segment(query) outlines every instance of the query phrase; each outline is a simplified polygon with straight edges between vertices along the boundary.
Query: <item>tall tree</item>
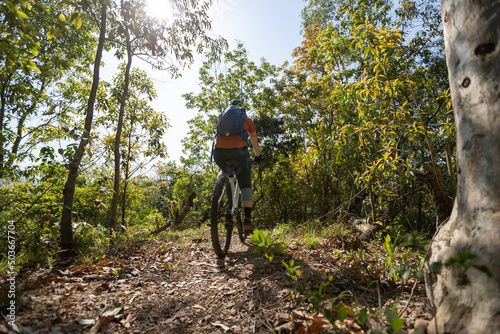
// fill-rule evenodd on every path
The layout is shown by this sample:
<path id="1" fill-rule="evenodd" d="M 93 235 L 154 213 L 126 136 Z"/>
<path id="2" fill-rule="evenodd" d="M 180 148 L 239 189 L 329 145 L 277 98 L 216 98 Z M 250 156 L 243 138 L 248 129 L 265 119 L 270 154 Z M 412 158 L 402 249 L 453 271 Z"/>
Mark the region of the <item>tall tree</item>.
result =
<path id="1" fill-rule="evenodd" d="M 109 5 L 110 9 L 109 15 L 114 28 L 106 36 L 106 24 L 108 17 L 101 17 L 101 29 L 94 70 L 94 81 L 88 104 L 84 133 L 73 159 L 69 165 L 69 173 L 64 192 L 64 206 L 61 221 L 61 235 L 63 247 L 67 248 L 72 246 L 71 220 L 73 200 L 79 165 L 90 137 L 95 99 L 95 94 L 99 80 L 99 66 L 105 37 L 106 38 L 122 46 L 116 49 L 116 54 L 120 59 L 129 46 L 136 49 L 134 55 L 142 57 L 156 68 L 161 69 L 168 69 L 174 76 L 179 74 L 179 68 L 193 63 L 193 48 L 200 52 L 207 46 L 215 51 L 226 44 L 224 40 L 212 38 L 205 33 L 210 27 L 210 23 L 207 18 L 207 14 L 211 1 L 196 2 L 185 0 L 180 0 L 173 3 L 176 10 L 175 18 L 171 25 L 164 22 L 155 23 L 153 19 L 143 16 L 145 4 L 144 0 L 121 1 L 121 7 L 111 0 L 103 0 L 101 14 Z M 127 31 L 133 33 L 138 44 L 134 45 L 131 37 L 129 45 L 126 40 Z M 117 205 L 114 205 L 114 217 L 112 225 L 116 224 Z M 118 201 L 119 192 L 116 192 L 114 201 Z M 146 21 L 130 21 L 134 19 L 142 18 Z M 122 96 L 122 102 L 126 100 L 126 91 Z M 114 187 L 119 189 L 119 179 Z M 170 56 L 174 57 L 174 63 Z M 139 17 L 135 16 L 139 12 Z M 119 144 L 117 149 L 119 153 Z"/>
<path id="2" fill-rule="evenodd" d="M 428 295 L 437 310 L 429 329 L 429 333 L 488 333 L 500 329 L 500 241 L 500 116 L 500 56 L 499 52 L 500 20 L 500 1 L 473 1 L 441 0 L 446 56 L 457 131 L 457 158 L 458 184 L 456 200 L 451 218 L 439 231 L 431 247 L 430 263 L 444 263 L 440 274 L 427 274 Z"/>
<path id="3" fill-rule="evenodd" d="M 190 65 L 193 61 L 192 49 L 196 47 L 199 52 L 208 46 L 218 48 L 218 41 L 207 38 L 205 31 L 211 28 L 206 12 L 211 1 L 206 1 L 199 3 L 184 1 L 177 1 L 172 4 L 172 9 L 176 18 L 171 24 L 167 21 L 160 22 L 148 16 L 146 2 L 145 0 L 120 0 L 119 11 L 115 17 L 116 33 L 113 38 L 124 47 L 118 48 L 117 54 L 119 58 L 125 52 L 127 59 L 124 80 L 123 91 L 121 97 L 114 147 L 115 164 L 114 187 L 113 199 L 110 210 L 110 226 L 111 232 L 116 231 L 118 202 L 120 187 L 120 162 L 121 158 L 120 145 L 126 103 L 128 94 L 130 70 L 134 56 L 139 56 L 151 63 L 155 67 L 169 69 L 175 77 L 180 66 Z M 176 63 L 163 64 L 164 59 L 173 54 Z"/>
<path id="4" fill-rule="evenodd" d="M 120 145 L 121 174 L 123 172 L 123 185 L 120 189 L 121 195 L 121 207 L 122 213 L 121 224 L 125 226 L 125 212 L 127 208 L 127 188 L 131 177 L 137 173 L 144 170 L 154 159 L 166 157 L 167 151 L 166 146 L 162 138 L 168 126 L 167 118 L 162 112 L 154 110 L 149 104 L 157 95 L 153 82 L 148 78 L 146 73 L 133 67 L 130 71 L 130 83 L 123 118 L 123 140 Z M 110 95 L 103 93 L 99 99 L 108 102 L 102 105 L 103 115 L 96 120 L 96 126 L 103 129 L 104 134 L 101 142 L 97 142 L 94 147 L 106 149 L 107 161 L 113 161 L 116 167 L 116 158 L 110 158 L 116 151 L 116 134 L 118 125 L 116 121 L 121 111 L 120 101 L 123 93 L 124 80 L 127 64 L 121 64 L 119 73 L 115 76 Z"/>
<path id="5" fill-rule="evenodd" d="M 124 74 L 124 79 L 123 90 L 120 99 L 120 105 L 116 130 L 114 141 L 114 162 L 115 166 L 114 171 L 114 178 L 113 195 L 110 210 L 110 231 L 112 241 L 113 239 L 113 233 L 116 231 L 117 221 L 118 201 L 120 188 L 120 163 L 121 157 L 120 150 L 121 138 L 126 101 L 127 101 L 130 79 L 130 71 L 132 64 L 134 50 L 133 49 L 130 31 L 139 31 L 137 26 L 136 28 L 133 22 L 141 22 L 144 16 L 139 14 L 145 13 L 141 9 L 145 8 L 143 3 L 139 3 L 139 5 L 143 5 L 138 9 L 133 3 L 120 0 L 120 12 L 122 19 L 122 21 L 117 22 L 120 29 L 118 31 L 122 33 L 124 38 L 127 59 Z"/>
<path id="6" fill-rule="evenodd" d="M 56 137 L 58 132 L 53 129 L 65 117 L 66 111 L 55 95 L 55 86 L 61 83 L 70 71 L 74 75 L 87 72 L 91 61 L 90 51 L 95 43 L 91 25 L 82 25 L 82 15 L 78 11 L 76 6 L 65 4 L 57 4 L 52 1 L 42 0 L 31 4 L 25 3 L 21 4 L 22 13 L 17 8 L 17 4 L 0 5 L 3 14 L 0 29 L 5 36 L 0 42 L 0 121 L 0 178 L 15 178 L 16 162 L 21 162 L 28 158 L 34 160 L 32 148 L 50 137 Z M 9 10 L 4 13 L 5 5 Z M 15 27 L 16 21 L 20 25 Z"/>
<path id="7" fill-rule="evenodd" d="M 363 198 L 370 207 L 370 218 L 384 217 L 386 221 L 412 221 L 421 186 L 415 182 L 411 170 L 428 161 L 434 151 L 437 164 L 445 164 L 445 145 L 441 144 L 443 137 L 452 138 L 453 122 L 446 122 L 448 97 L 446 84 L 441 78 L 446 72 L 443 53 L 438 51 L 442 41 L 435 31 L 439 24 L 435 17 L 436 8 L 426 0 L 412 1 L 393 11 L 391 0 L 309 0 L 303 12 L 304 42 L 294 51 L 295 63 L 281 88 L 286 87 L 281 94 L 291 115 L 288 125 L 305 135 L 307 150 L 304 161 L 311 175 L 322 175 L 312 184 L 321 183 L 328 202 L 321 204 L 322 211 L 331 211 L 346 203 L 346 208 L 359 215 Z M 424 32 L 413 33 L 413 27 L 417 20 L 425 22 Z M 424 222 L 415 228 L 429 230 L 434 226 Z M 412 90 L 419 99 L 414 102 Z M 405 193 L 407 201 L 400 201 Z M 426 144 L 426 135 L 430 143 Z"/>
<path id="8" fill-rule="evenodd" d="M 100 8 L 101 16 L 99 28 L 100 30 L 99 39 L 94 62 L 92 86 L 88 100 L 83 134 L 81 135 L 80 142 L 68 166 L 68 176 L 63 191 L 63 208 L 60 226 L 61 234 L 61 247 L 64 249 L 72 249 L 74 245 L 72 225 L 72 219 L 74 196 L 79 167 L 90 139 L 91 135 L 91 131 L 94 113 L 94 106 L 99 83 L 99 77 L 101 61 L 104 48 L 106 34 L 107 20 L 108 0 L 102 0 Z"/>

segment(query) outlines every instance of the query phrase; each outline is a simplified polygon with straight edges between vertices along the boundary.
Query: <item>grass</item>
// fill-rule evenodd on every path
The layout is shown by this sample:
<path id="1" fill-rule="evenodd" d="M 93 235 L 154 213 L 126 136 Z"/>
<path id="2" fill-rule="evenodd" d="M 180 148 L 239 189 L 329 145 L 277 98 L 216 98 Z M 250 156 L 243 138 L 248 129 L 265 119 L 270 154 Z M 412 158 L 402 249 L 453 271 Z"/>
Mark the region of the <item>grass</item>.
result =
<path id="1" fill-rule="evenodd" d="M 310 228 L 307 233 L 305 233 L 303 237 L 307 248 L 312 250 L 321 248 L 323 239 L 317 232 L 315 229 Z"/>

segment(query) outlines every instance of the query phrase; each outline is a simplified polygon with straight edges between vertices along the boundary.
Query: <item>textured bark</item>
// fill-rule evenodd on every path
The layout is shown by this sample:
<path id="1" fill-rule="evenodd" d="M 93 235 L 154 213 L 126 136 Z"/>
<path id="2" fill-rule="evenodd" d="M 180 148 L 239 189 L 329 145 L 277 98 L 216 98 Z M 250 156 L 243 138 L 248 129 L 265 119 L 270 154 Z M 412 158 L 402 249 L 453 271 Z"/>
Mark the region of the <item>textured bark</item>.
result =
<path id="1" fill-rule="evenodd" d="M 460 252 L 467 252 L 478 256 L 477 264 L 489 266 L 495 275 L 491 277 L 473 267 L 467 269 L 458 265 L 446 266 L 439 275 L 428 274 L 426 278 L 428 296 L 436 309 L 436 314 L 428 329 L 429 333 L 491 333 L 500 329 L 500 118 L 500 1 L 441 0 L 447 63 L 457 131 L 457 195 L 450 219 L 439 231 L 431 248 L 430 262 L 445 262 Z"/>
<path id="2" fill-rule="evenodd" d="M 99 70 L 104 46 L 106 26 L 107 5 L 103 2 L 102 9 L 99 41 L 95 59 L 94 68 L 93 81 L 87 107 L 84 130 L 78 147 L 73 158 L 68 167 L 68 177 L 63 190 L 63 207 L 60 227 L 61 239 L 60 244 L 63 249 L 72 249 L 74 245 L 72 226 L 72 219 L 74 196 L 79 167 L 82 159 L 85 152 L 85 148 L 90 138 L 91 128 L 93 120 L 94 111 L 94 107 L 99 81 Z"/>

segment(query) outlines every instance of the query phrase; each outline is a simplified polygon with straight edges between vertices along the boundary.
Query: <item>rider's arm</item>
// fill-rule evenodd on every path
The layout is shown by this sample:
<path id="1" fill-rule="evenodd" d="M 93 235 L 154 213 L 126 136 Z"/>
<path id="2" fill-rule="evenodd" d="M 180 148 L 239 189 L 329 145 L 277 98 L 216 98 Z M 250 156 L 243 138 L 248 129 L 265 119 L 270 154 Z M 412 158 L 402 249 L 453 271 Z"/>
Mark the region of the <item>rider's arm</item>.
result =
<path id="1" fill-rule="evenodd" d="M 255 132 L 250 132 L 249 134 L 250 140 L 252 144 L 255 156 L 260 156 L 260 149 L 257 137 L 257 133 Z"/>

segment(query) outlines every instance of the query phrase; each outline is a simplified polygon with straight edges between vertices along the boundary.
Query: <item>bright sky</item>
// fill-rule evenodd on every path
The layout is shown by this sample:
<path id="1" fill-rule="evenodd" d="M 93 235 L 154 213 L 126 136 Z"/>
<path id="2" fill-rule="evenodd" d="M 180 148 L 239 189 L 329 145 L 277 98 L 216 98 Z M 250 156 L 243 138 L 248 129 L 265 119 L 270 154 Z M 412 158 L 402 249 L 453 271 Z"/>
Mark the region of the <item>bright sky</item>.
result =
<path id="1" fill-rule="evenodd" d="M 291 55 L 293 49 L 301 44 L 302 38 L 300 32 L 301 17 L 300 13 L 304 5 L 304 0 L 215 0 L 209 13 L 212 20 L 212 34 L 224 37 L 230 43 L 230 49 L 234 49 L 238 41 L 243 42 L 251 60 L 258 64 L 262 58 L 275 65 L 281 65 L 287 60 L 292 60 Z M 151 103 L 156 110 L 165 112 L 170 121 L 171 127 L 166 134 L 166 142 L 170 159 L 178 161 L 182 154 L 182 148 L 181 139 L 185 137 L 189 129 L 186 121 L 196 116 L 196 111 L 187 109 L 181 94 L 198 91 L 198 69 L 196 65 L 189 70 L 183 72 L 183 78 L 174 80 L 167 73 L 155 72 L 146 67 L 150 76 L 155 83 L 159 98 Z M 165 4 L 167 0 L 150 0 L 154 4 Z M 201 57 L 197 57 L 199 66 Z"/>

